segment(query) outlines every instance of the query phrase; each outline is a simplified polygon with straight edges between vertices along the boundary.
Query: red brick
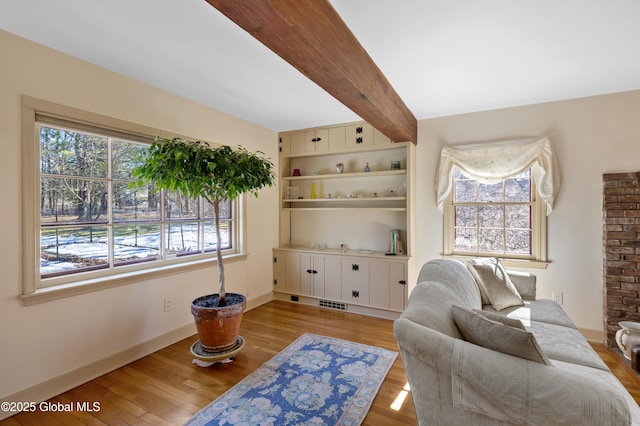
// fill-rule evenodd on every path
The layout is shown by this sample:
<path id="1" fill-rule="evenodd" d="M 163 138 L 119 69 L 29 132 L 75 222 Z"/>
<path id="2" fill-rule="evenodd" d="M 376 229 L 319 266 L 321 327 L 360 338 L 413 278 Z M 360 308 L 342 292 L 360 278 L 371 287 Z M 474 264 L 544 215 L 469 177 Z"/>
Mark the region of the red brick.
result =
<path id="1" fill-rule="evenodd" d="M 638 209 L 638 205 L 637 202 L 631 202 L 620 199 L 610 202 L 605 202 L 604 205 L 605 208 L 613 210 L 633 210 Z"/>
<path id="2" fill-rule="evenodd" d="M 621 283 L 621 287 L 620 288 L 621 290 L 630 291 L 640 292 L 640 284 L 638 283 Z"/>
<path id="3" fill-rule="evenodd" d="M 607 282 L 631 283 L 635 283 L 637 281 L 635 277 L 633 276 L 614 275 L 612 276 L 608 275 L 605 277 Z"/>
<path id="4" fill-rule="evenodd" d="M 609 232 L 608 235 L 608 239 L 632 240 L 637 238 L 637 236 L 635 232 Z"/>
<path id="5" fill-rule="evenodd" d="M 640 172 L 627 172 L 623 173 L 611 173 L 603 174 L 603 179 L 605 182 L 614 181 L 633 180 L 637 180 L 638 178 L 638 173 L 640 173 Z"/>
<path id="6" fill-rule="evenodd" d="M 631 188 L 636 188 L 639 186 L 638 183 L 637 176 L 636 178 L 627 180 L 622 180 L 618 182 L 618 186 L 620 187 Z"/>
<path id="7" fill-rule="evenodd" d="M 607 261 L 606 264 L 606 269 L 608 270 L 611 268 L 634 268 L 638 267 L 636 262 L 628 261 Z"/>
<path id="8" fill-rule="evenodd" d="M 604 221 L 604 223 L 609 224 L 623 224 L 621 225 L 630 224 L 634 224 L 636 223 L 636 219 L 632 218 L 620 217 L 612 217 L 614 218 L 609 218 Z"/>
<path id="9" fill-rule="evenodd" d="M 636 306 L 631 306 L 623 304 L 617 303 L 607 303 L 607 307 L 610 309 L 622 312 L 630 313 L 634 313 L 638 311 Z"/>
<path id="10" fill-rule="evenodd" d="M 617 253 L 627 255 L 632 255 L 635 253 L 633 248 L 631 247 L 612 247 L 607 250 L 608 253 Z"/>

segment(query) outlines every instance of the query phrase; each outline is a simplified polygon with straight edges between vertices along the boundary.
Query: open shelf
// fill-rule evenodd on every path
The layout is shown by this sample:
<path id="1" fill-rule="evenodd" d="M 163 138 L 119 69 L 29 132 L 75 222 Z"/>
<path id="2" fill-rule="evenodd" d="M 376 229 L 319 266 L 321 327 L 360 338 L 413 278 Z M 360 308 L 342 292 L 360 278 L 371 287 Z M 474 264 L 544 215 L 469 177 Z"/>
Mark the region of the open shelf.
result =
<path id="1" fill-rule="evenodd" d="M 282 177 L 282 181 L 316 180 L 323 179 L 338 179 L 361 178 L 384 177 L 398 175 L 406 175 L 406 169 L 402 169 L 400 170 L 394 170 L 378 171 L 366 172 L 344 173 L 322 174 L 299 176 L 290 176 Z"/>

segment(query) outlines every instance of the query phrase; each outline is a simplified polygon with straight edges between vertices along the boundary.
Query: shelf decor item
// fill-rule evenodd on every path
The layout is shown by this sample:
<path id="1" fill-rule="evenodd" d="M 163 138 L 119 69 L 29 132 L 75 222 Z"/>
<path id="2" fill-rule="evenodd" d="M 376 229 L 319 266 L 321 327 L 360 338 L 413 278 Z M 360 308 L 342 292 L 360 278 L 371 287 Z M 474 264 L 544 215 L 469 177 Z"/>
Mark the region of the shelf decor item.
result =
<path id="1" fill-rule="evenodd" d="M 344 172 L 344 164 L 342 163 L 337 163 L 336 166 L 336 173 L 340 174 Z"/>
<path id="2" fill-rule="evenodd" d="M 367 162 L 364 168 L 364 172 L 370 172 L 371 170 L 370 171 L 369 163 Z"/>
<path id="3" fill-rule="evenodd" d="M 391 170 L 400 170 L 400 161 L 394 161 L 396 160 L 392 161 L 391 162 Z"/>
<path id="4" fill-rule="evenodd" d="M 299 197 L 299 188 L 297 187 L 287 187 L 287 191 L 286 198 L 289 199 L 298 199 Z"/>
<path id="5" fill-rule="evenodd" d="M 156 189 L 178 191 L 192 199 L 201 197 L 213 206 L 216 233 L 218 278 L 219 290 L 217 294 L 211 294 L 197 298 L 191 303 L 191 311 L 194 316 L 201 345 L 206 353 L 221 353 L 232 349 L 239 341 L 238 333 L 243 312 L 246 305 L 246 295 L 226 292 L 223 260 L 221 252 L 220 214 L 220 202 L 233 200 L 245 193 L 250 193 L 257 197 L 259 189 L 273 186 L 276 182 L 273 163 L 263 156 L 262 152 L 252 153 L 241 147 L 234 149 L 226 145 L 211 147 L 207 142 L 187 141 L 178 138 L 168 139 L 156 137 L 149 150 L 142 159 L 142 163 L 133 170 L 132 176 L 137 180 L 131 184 L 140 188 L 152 182 Z"/>
<path id="6" fill-rule="evenodd" d="M 295 168 L 293 171 L 292 176 L 301 176 L 301 173 L 299 168 Z"/>

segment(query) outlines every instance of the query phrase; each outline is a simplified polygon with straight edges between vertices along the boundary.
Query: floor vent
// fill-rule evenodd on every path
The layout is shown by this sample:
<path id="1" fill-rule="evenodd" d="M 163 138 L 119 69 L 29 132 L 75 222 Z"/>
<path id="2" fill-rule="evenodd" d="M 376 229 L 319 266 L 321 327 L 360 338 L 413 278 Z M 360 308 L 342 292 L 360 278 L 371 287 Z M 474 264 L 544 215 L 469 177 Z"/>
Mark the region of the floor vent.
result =
<path id="1" fill-rule="evenodd" d="M 348 306 L 344 303 L 335 302 L 324 300 L 319 300 L 319 306 L 333 309 L 346 311 Z"/>

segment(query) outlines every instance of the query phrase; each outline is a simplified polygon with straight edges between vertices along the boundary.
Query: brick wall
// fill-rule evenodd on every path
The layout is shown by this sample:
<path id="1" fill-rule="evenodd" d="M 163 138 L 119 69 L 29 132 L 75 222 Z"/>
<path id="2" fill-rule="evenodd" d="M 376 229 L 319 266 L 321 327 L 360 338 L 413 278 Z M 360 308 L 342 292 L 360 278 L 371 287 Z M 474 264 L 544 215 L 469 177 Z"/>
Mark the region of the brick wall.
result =
<path id="1" fill-rule="evenodd" d="M 640 172 L 632 173 L 615 173 L 603 175 L 603 238 L 604 324 L 604 328 L 606 332 L 605 343 L 610 347 L 616 347 L 615 338 L 615 332 L 619 329 L 618 322 L 623 321 L 640 321 Z"/>

